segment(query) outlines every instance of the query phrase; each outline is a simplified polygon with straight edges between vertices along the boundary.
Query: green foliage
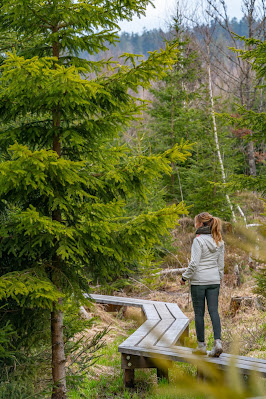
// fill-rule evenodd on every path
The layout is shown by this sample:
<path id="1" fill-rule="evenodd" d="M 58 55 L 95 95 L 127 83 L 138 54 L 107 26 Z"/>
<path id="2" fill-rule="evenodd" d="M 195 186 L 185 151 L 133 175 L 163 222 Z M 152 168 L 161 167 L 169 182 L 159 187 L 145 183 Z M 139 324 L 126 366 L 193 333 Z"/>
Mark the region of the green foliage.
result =
<path id="1" fill-rule="evenodd" d="M 191 144 L 183 141 L 157 155 L 137 156 L 124 146 L 115 146 L 113 141 L 138 115 L 146 104 L 134 96 L 140 87 L 148 88 L 153 80 L 162 78 L 176 61 L 177 53 L 176 42 L 166 46 L 165 50 L 151 52 L 145 62 L 128 52 L 117 63 L 111 60 L 95 62 L 86 61 L 80 57 L 81 52 L 96 53 L 107 48 L 119 38 L 116 31 L 120 19 L 130 19 L 134 13 L 143 14 L 149 0 L 119 1 L 60 0 L 46 1 L 3 0 L 0 5 L 0 32 L 10 28 L 24 44 L 6 55 L 1 67 L 0 113 L 1 117 L 0 132 L 1 161 L 0 166 L 0 251 L 2 258 L 0 284 L 3 301 L 8 299 L 1 323 L 11 322 L 18 334 L 16 345 L 23 357 L 29 351 L 29 363 L 41 347 L 47 353 L 46 364 L 51 355 L 49 348 L 50 333 L 48 325 L 49 310 L 58 311 L 57 298 L 71 298 L 79 304 L 86 302 L 83 292 L 88 292 L 91 279 L 108 282 L 129 270 L 142 260 L 143 253 L 150 250 L 174 227 L 179 216 L 187 212 L 184 203 L 127 214 L 128 200 L 137 199 L 147 201 L 150 184 L 163 175 L 171 173 L 171 163 L 179 160 L 183 162 L 190 156 Z M 76 370 L 84 363 L 84 372 L 97 357 L 94 353 L 99 349 L 98 342 L 104 333 L 91 342 L 82 340 L 66 347 L 74 357 L 70 380 L 74 383 Z M 16 376 L 32 381 L 32 393 L 38 383 L 33 367 L 15 369 L 15 365 L 9 369 L 12 382 Z M 82 345 L 93 353 L 85 368 L 85 353 Z M 65 303 L 59 308 L 68 310 Z M 37 364 L 33 358 L 32 365 Z"/>
<path id="2" fill-rule="evenodd" d="M 170 29 L 166 31 L 162 31 L 161 29 L 144 30 L 140 33 L 121 32 L 119 36 L 119 41 L 108 46 L 108 55 L 111 54 L 115 59 L 124 52 L 130 52 L 143 55 L 146 57 L 148 56 L 148 51 L 154 51 L 163 47 L 166 39 L 169 39 L 172 33 L 171 26 Z M 239 35 L 248 35 L 248 26 L 247 21 L 244 17 L 240 20 L 233 18 L 229 21 L 230 31 L 234 32 Z M 229 36 L 221 26 L 216 25 L 212 33 L 212 35 L 217 41 L 226 43 L 230 40 Z M 100 61 L 106 55 L 101 52 L 97 54 L 90 54 L 85 51 L 82 55 L 87 59 Z M 192 31 L 193 36 L 202 39 L 202 36 L 197 28 L 190 27 L 190 31 Z M 222 58 L 221 51 L 218 57 Z"/>
<path id="3" fill-rule="evenodd" d="M 227 191 L 236 192 L 237 190 L 241 191 L 248 190 L 252 191 L 256 190 L 258 192 L 262 193 L 263 196 L 265 192 L 266 182 L 266 176 L 262 174 L 258 176 L 254 177 L 255 176 L 248 176 L 240 174 L 234 174 L 229 176 L 229 182 L 224 185 L 223 183 L 217 183 L 217 185 L 224 186 L 226 187 Z"/>
<path id="4" fill-rule="evenodd" d="M 68 301 L 65 306 L 65 311 L 66 315 L 64 319 L 65 329 L 64 339 L 65 343 L 65 351 L 68 362 L 66 369 L 68 383 L 70 388 L 74 389 L 75 388 L 82 387 L 91 367 L 100 357 L 101 350 L 106 346 L 104 338 L 109 332 L 109 328 L 102 328 L 101 330 L 97 331 L 93 334 L 90 334 L 90 329 L 98 322 L 93 318 L 87 319 L 83 317 L 77 316 L 81 313 L 78 305 L 72 301 Z"/>
<path id="5" fill-rule="evenodd" d="M 5 359 L 12 359 L 14 355 L 14 349 L 16 348 L 10 348 L 10 343 L 12 339 L 16 334 L 16 333 L 10 322 L 8 322 L 3 326 L 0 331 L 0 362 L 2 362 L 4 358 Z"/>
<path id="6" fill-rule="evenodd" d="M 266 297 L 266 267 L 259 272 L 255 274 L 255 275 L 257 286 L 255 290 L 255 292 L 262 296 Z"/>
<path id="7" fill-rule="evenodd" d="M 106 367 L 99 376 L 95 370 L 94 379 L 87 379 L 82 387 L 69 391 L 69 397 L 75 399 L 109 397 L 115 396 L 119 399 L 169 399 L 173 398 L 178 399 L 229 398 L 243 399 L 249 397 L 259 396 L 263 394 L 265 386 L 261 378 L 255 375 L 251 375 L 249 381 L 245 381 L 239 373 L 233 362 L 225 373 L 220 372 L 211 365 L 203 366 L 202 362 L 198 362 L 194 364 L 180 363 L 173 363 L 173 367 L 169 369 L 170 384 L 156 382 L 156 370 L 153 369 L 135 370 L 135 382 L 136 386 L 134 390 L 124 388 L 119 355 L 117 351 L 117 346 L 126 338 L 120 334 L 117 334 L 114 342 L 109 343 L 102 351 L 103 355 L 99 360 L 99 364 Z M 197 377 L 197 367 L 207 375 L 206 381 L 200 381 Z M 110 367 L 114 370 L 111 376 L 108 371 Z"/>
<path id="8" fill-rule="evenodd" d="M 134 190 L 145 198 L 145 188 L 143 183 L 151 180 L 163 172 L 170 172 L 169 162 L 177 157 L 183 159 L 189 154 L 190 145 L 184 143 L 159 156 L 125 158 L 127 162 L 121 170 L 117 168 L 117 163 L 113 161 L 113 168 L 109 167 L 97 180 L 87 172 L 87 166 L 85 162 L 75 162 L 58 157 L 54 152 L 42 150 L 33 152 L 23 146 L 16 144 L 9 148 L 12 160 L 0 163 L 1 198 L 8 204 L 8 199 L 15 204 L 20 203 L 20 207 L 9 208 L 8 218 L 3 221 L 1 228 L 1 249 L 20 257 L 26 256 L 35 262 L 41 260 L 40 251 L 43 251 L 47 265 L 52 262 L 53 254 L 68 262 L 80 262 L 90 264 L 92 253 L 100 253 L 119 262 L 126 259 L 136 259 L 141 256 L 140 250 L 146 246 L 152 247 L 158 241 L 158 237 L 167 233 L 168 228 L 174 226 L 179 215 L 186 212 L 183 204 L 176 205 L 156 211 L 133 217 L 127 217 L 123 215 L 124 200 L 115 198 L 117 192 L 127 197 Z M 52 219 L 51 214 L 56 208 L 60 210 L 66 223 L 64 224 Z M 101 200 L 99 196 L 105 188 L 110 191 L 111 198 Z M 26 200 L 22 208 L 21 197 L 32 198 L 31 203 Z M 72 271 L 73 278 L 72 264 L 68 264 Z"/>
<path id="9" fill-rule="evenodd" d="M 265 297 L 266 297 L 266 269 L 264 266 L 260 271 L 255 274 L 256 282 L 257 280 L 257 285 L 255 289 L 255 292 Z M 266 238 L 266 223 L 263 223 L 260 227 L 260 232 L 262 240 L 263 240 L 262 245 Z M 259 261 L 265 262 L 266 260 L 266 251 L 262 249 L 260 253 Z M 266 203 L 264 200 L 265 211 L 263 215 L 266 216 Z"/>
<path id="10" fill-rule="evenodd" d="M 266 123 L 266 112 L 256 112 L 252 110 L 248 110 L 243 106 L 237 105 L 237 115 L 232 116 L 226 113 L 219 114 L 219 117 L 227 124 L 232 126 L 236 129 L 243 129 L 245 134 L 245 128 L 247 133 L 243 136 L 246 141 L 254 140 L 254 136 L 259 142 L 263 141 L 265 137 Z"/>
<path id="11" fill-rule="evenodd" d="M 22 307 L 30 308 L 35 307 L 53 309 L 55 303 L 62 295 L 51 283 L 51 281 L 44 276 L 37 276 L 35 270 L 29 270 L 31 269 L 20 272 L 10 272 L 0 277 L 0 301 L 7 300 L 10 298 L 14 300 Z"/>
<path id="12" fill-rule="evenodd" d="M 29 397 L 40 398 L 49 397 L 49 391 L 51 387 L 51 377 L 49 372 L 50 360 L 50 352 L 49 343 L 45 340 L 38 340 L 38 347 L 35 345 L 20 345 L 20 341 L 14 328 L 8 323 L 5 328 L 1 329 L 0 340 L 0 398 L 25 399 Z M 88 332 L 96 322 L 94 318 L 88 319 L 84 319 L 79 316 L 79 307 L 73 300 L 69 300 L 64 303 L 65 314 L 64 323 L 65 337 L 64 335 L 66 355 L 68 359 L 68 365 L 66 370 L 69 387 L 74 388 L 82 388 L 89 369 L 99 357 L 100 350 L 105 346 L 104 338 L 109 331 L 108 329 L 102 329 L 97 332 L 98 326 L 94 335 Z M 45 387 L 41 382 L 43 378 L 47 381 Z M 32 324 L 32 334 L 36 333 L 34 326 Z"/>
<path id="13" fill-rule="evenodd" d="M 102 0 L 97 0 L 92 3 L 87 0 L 72 1 L 58 0 L 41 2 L 37 0 L 30 0 L 27 4 L 22 0 L 5 0 L 1 2 L 1 26 L 8 27 L 14 31 L 25 35 L 25 43 L 29 42 L 26 48 L 28 54 L 40 53 L 45 54 L 49 53 L 52 45 L 56 42 L 60 42 L 60 46 L 65 54 L 65 58 L 76 55 L 78 49 L 93 54 L 98 53 L 99 50 L 108 50 L 107 45 L 116 41 L 118 37 L 116 32 L 119 28 L 117 23 L 122 19 L 131 20 L 134 13 L 140 16 L 145 13 L 146 6 L 152 1 L 148 0 L 142 0 L 106 2 Z M 38 38 L 37 43 L 32 37 Z M 56 29 L 51 29 L 55 26 L 59 27 Z"/>
<path id="14" fill-rule="evenodd" d="M 226 188 L 222 183 L 222 178 L 217 158 L 212 125 L 207 88 L 204 84 L 204 72 L 201 65 L 199 56 L 193 47 L 186 33 L 182 32 L 183 41 L 179 40 L 179 57 L 176 63 L 163 80 L 158 83 L 155 89 L 151 90 L 154 98 L 150 112 L 151 118 L 143 144 L 150 148 L 152 152 L 160 152 L 167 148 L 174 146 L 176 142 L 184 139 L 194 143 L 192 150 L 192 156 L 182 163 L 178 160 L 172 162 L 172 175 L 165 175 L 163 179 L 164 193 L 164 198 L 172 203 L 178 201 L 183 197 L 187 205 L 191 206 L 190 212 L 194 215 L 206 210 L 223 218 L 229 220 L 232 215 L 225 198 Z M 219 138 L 223 151 L 225 166 L 228 174 L 238 171 L 239 164 L 242 160 L 240 156 L 235 155 L 234 148 L 236 141 L 229 132 L 219 125 Z"/>
<path id="15" fill-rule="evenodd" d="M 266 75 L 266 67 L 265 63 L 266 53 L 266 43 L 261 40 L 250 37 L 240 36 L 236 34 L 235 37 L 243 42 L 244 42 L 245 46 L 244 50 L 232 48 L 230 49 L 232 50 L 240 55 L 243 59 L 251 61 L 252 65 L 252 68 L 256 71 L 257 77 L 261 78 Z"/>

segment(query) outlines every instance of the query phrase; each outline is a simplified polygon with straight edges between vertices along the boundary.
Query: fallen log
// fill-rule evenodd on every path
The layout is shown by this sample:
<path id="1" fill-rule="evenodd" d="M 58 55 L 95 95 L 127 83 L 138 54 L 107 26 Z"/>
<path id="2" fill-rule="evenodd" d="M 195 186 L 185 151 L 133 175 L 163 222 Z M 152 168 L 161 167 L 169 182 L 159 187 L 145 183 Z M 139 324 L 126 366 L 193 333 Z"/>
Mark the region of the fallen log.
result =
<path id="1" fill-rule="evenodd" d="M 164 269 L 161 271 L 154 274 L 156 275 L 160 275 L 175 274 L 180 275 L 185 272 L 187 268 L 177 268 L 173 269 Z"/>

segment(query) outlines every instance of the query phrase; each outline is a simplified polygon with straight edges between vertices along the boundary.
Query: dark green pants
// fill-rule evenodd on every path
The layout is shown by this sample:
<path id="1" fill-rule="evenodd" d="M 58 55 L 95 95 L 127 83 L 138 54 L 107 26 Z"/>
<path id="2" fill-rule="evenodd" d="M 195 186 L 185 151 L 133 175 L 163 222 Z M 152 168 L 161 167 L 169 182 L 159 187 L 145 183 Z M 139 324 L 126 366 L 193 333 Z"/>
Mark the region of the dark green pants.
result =
<path id="1" fill-rule="evenodd" d="M 204 342 L 205 340 L 204 322 L 205 306 L 205 300 L 206 298 L 208 310 L 211 318 L 213 329 L 214 335 L 214 339 L 221 339 L 221 326 L 220 319 L 218 311 L 218 300 L 220 284 L 214 285 L 191 285 L 191 293 L 193 305 L 195 316 L 195 325 L 198 342 Z"/>

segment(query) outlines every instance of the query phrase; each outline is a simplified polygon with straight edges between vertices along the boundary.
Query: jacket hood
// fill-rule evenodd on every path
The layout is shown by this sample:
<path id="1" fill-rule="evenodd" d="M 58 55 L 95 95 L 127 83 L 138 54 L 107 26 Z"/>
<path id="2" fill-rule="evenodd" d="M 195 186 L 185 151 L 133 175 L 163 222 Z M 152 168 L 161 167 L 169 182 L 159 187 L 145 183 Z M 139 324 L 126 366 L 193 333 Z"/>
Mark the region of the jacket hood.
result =
<path id="1" fill-rule="evenodd" d="M 200 235 L 200 238 L 204 241 L 208 248 L 210 252 L 214 253 L 215 252 L 223 245 L 223 241 L 220 242 L 219 245 L 217 245 L 211 234 L 204 234 Z"/>

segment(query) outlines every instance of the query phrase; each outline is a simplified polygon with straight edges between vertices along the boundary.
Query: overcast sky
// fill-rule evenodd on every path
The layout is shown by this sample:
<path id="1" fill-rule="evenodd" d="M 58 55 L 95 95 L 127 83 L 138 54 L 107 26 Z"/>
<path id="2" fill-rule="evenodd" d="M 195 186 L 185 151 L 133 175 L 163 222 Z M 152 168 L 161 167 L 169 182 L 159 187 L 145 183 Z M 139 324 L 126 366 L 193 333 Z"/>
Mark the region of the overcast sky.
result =
<path id="1" fill-rule="evenodd" d="M 143 16 L 140 20 L 137 16 L 130 22 L 124 21 L 120 23 L 121 30 L 128 32 L 135 32 L 141 33 L 145 27 L 148 31 L 155 28 L 167 29 L 171 20 L 171 17 L 174 13 L 176 7 L 177 0 L 153 0 L 155 8 L 148 6 L 146 12 L 146 17 Z M 241 7 L 241 0 L 225 0 L 228 9 L 228 13 L 230 17 L 235 17 L 239 20 L 242 16 Z M 183 0 L 185 2 L 191 5 L 195 4 L 197 0 Z M 182 6 L 182 0 L 179 0 L 179 2 Z"/>

